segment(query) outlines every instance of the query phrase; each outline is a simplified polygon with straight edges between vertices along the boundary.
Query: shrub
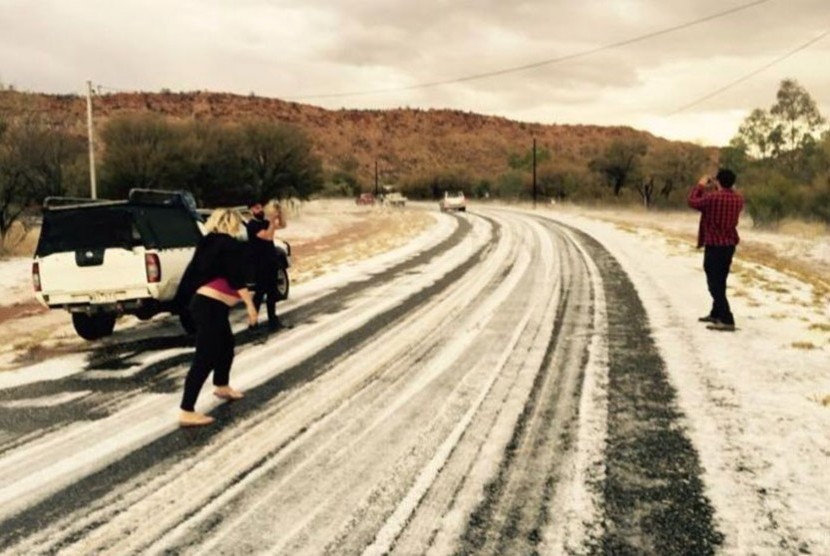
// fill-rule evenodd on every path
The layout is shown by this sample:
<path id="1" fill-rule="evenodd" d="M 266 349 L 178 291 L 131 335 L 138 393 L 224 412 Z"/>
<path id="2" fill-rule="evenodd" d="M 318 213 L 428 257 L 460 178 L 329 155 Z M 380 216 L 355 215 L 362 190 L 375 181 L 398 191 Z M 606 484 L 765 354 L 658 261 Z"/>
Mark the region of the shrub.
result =
<path id="1" fill-rule="evenodd" d="M 818 181 L 810 193 L 806 204 L 809 216 L 812 216 L 825 223 L 830 224 L 830 176 L 827 176 Z"/>
<path id="2" fill-rule="evenodd" d="M 801 200 L 796 184 L 779 174 L 775 173 L 769 175 L 766 182 L 747 187 L 745 195 L 746 199 L 746 208 L 753 220 L 755 226 L 765 227 L 777 225 L 783 218 L 800 213 Z"/>

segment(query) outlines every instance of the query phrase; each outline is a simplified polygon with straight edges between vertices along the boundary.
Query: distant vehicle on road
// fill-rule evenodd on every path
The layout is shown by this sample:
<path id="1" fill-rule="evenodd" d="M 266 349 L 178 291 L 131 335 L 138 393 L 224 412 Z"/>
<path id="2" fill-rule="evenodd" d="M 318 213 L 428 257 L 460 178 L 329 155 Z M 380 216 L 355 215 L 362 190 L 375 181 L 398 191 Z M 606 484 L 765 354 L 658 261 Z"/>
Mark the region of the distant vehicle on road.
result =
<path id="1" fill-rule="evenodd" d="M 466 211 L 466 197 L 462 191 L 451 192 L 449 191 L 445 191 L 444 196 L 439 202 L 440 211 L 445 212 L 453 210 L 456 211 Z"/>
<path id="2" fill-rule="evenodd" d="M 203 233 L 202 223 L 190 193 L 132 189 L 127 200 L 111 201 L 57 197 L 44 200 L 43 223 L 32 266 L 32 274 L 35 296 L 40 303 L 48 308 L 69 310 L 75 331 L 84 339 L 93 340 L 112 334 L 117 316 L 121 314 L 133 314 L 144 321 L 163 311 L 179 314 L 186 329 L 190 327 L 186 309 L 176 306 L 174 299 L 179 282 Z"/>
<path id="3" fill-rule="evenodd" d="M 376 201 L 374 195 L 371 193 L 361 193 L 356 199 L 356 205 L 374 205 Z"/>
<path id="4" fill-rule="evenodd" d="M 406 203 L 408 199 L 393 186 L 389 185 L 382 186 L 383 192 L 380 199 L 382 205 L 401 208 L 405 207 Z"/>

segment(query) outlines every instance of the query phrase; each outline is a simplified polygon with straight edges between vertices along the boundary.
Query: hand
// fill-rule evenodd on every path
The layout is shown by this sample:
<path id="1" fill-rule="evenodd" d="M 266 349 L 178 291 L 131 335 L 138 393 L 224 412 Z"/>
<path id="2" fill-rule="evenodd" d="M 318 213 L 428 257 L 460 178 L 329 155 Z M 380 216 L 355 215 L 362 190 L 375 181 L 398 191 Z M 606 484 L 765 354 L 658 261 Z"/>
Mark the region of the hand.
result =
<path id="1" fill-rule="evenodd" d="M 701 177 L 697 183 L 698 187 L 705 187 L 710 183 L 711 179 L 708 175 L 705 175 Z"/>
<path id="2" fill-rule="evenodd" d="M 246 306 L 248 318 L 248 322 L 249 326 L 256 326 L 258 319 L 258 313 L 252 304 Z"/>

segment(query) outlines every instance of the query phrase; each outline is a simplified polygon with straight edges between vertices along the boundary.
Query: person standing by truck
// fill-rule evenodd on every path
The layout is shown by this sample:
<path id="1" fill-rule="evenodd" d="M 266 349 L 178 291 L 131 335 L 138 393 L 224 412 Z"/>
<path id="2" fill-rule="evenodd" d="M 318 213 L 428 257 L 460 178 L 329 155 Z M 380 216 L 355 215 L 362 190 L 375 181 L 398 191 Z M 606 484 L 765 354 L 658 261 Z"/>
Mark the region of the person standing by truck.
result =
<path id="1" fill-rule="evenodd" d="M 177 296 L 183 300 L 190 299 L 188 307 L 196 329 L 196 349 L 193 361 L 186 377 L 179 421 L 182 427 L 202 426 L 212 424 L 213 418 L 195 411 L 195 402 L 208 375 L 213 371 L 214 395 L 219 398 L 230 401 L 241 399 L 245 395 L 229 385 L 229 377 L 234 355 L 234 339 L 229 320 L 229 309 L 242 300 L 246 306 L 249 325 L 257 321 L 257 311 L 246 283 L 245 245 L 247 234 L 241 215 L 233 209 L 218 209 L 211 214 L 205 225 L 207 233 L 198 243 L 194 255 L 183 276 Z"/>
<path id="2" fill-rule="evenodd" d="M 276 331 L 285 327 L 276 314 L 276 304 L 278 299 L 277 282 L 278 258 L 274 243 L 275 230 L 286 228 L 286 222 L 283 212 L 279 203 L 269 203 L 265 206 L 257 201 L 248 206 L 253 217 L 246 224 L 249 241 L 249 254 L 255 288 L 255 293 L 253 299 L 254 306 L 258 312 L 264 299 L 267 313 L 269 330 Z"/>

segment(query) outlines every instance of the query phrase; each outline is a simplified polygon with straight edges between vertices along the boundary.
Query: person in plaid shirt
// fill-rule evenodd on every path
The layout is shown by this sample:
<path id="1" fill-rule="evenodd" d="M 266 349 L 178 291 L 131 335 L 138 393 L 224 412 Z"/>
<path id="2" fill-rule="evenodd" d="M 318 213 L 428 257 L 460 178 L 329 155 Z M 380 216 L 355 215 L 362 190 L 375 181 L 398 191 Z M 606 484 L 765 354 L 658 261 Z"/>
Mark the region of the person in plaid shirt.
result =
<path id="1" fill-rule="evenodd" d="M 713 300 L 712 307 L 708 315 L 701 317 L 699 321 L 708 323 L 707 329 L 723 331 L 735 331 L 735 322 L 726 294 L 726 284 L 736 247 L 740 240 L 737 229 L 740 214 L 744 205 L 744 198 L 733 189 L 736 179 L 735 173 L 727 169 L 720 169 L 715 178 L 703 177 L 691 190 L 688 197 L 689 206 L 701 212 L 697 248 L 704 247 L 704 270 L 706 275 L 708 289 Z"/>

